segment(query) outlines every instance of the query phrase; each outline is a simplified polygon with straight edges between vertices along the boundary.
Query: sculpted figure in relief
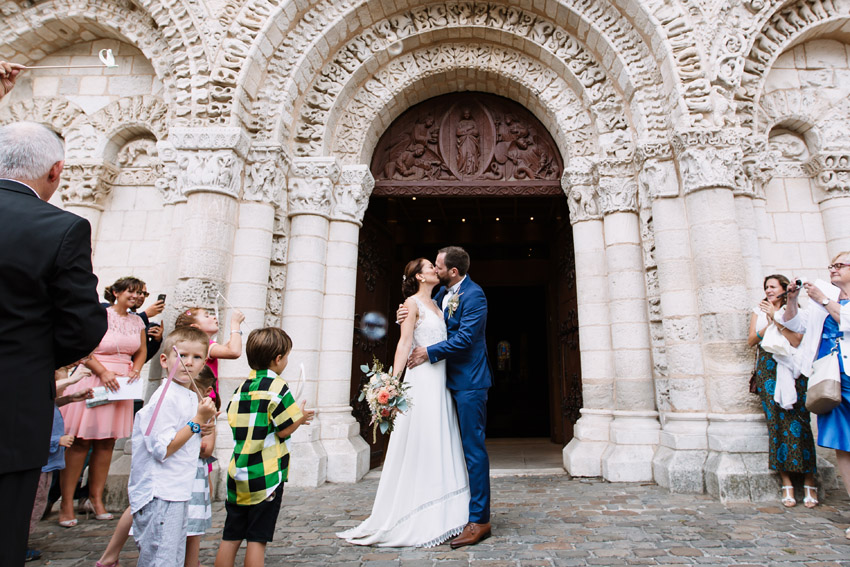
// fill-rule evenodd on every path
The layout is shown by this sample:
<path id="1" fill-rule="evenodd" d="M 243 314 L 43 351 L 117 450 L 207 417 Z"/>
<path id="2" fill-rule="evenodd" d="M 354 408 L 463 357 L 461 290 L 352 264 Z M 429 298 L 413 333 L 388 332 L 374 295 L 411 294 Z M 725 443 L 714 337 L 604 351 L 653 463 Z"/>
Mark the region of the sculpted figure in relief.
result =
<path id="1" fill-rule="evenodd" d="M 476 122 L 472 119 L 470 110 L 467 108 L 462 110 L 462 118 L 458 123 L 456 132 L 457 140 L 457 166 L 462 175 L 473 175 L 478 171 L 480 155 L 479 133 Z"/>

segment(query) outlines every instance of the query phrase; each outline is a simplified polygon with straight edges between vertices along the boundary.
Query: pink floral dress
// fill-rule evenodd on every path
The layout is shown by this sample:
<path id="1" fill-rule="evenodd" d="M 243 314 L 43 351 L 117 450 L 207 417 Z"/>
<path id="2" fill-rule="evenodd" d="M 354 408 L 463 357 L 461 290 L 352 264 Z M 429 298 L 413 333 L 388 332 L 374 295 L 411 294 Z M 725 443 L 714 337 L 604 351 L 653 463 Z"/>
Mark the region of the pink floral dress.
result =
<path id="1" fill-rule="evenodd" d="M 133 400 L 121 400 L 92 408 L 88 408 L 84 402 L 68 404 L 60 408 L 65 422 L 65 433 L 85 439 L 115 439 L 129 437 L 132 431 Z M 108 318 L 108 329 L 93 355 L 101 364 L 117 376 L 128 376 L 132 368 L 132 358 L 141 346 L 141 333 L 145 327 L 141 318 L 134 314 L 120 315 L 110 307 L 106 309 Z M 79 368 L 89 374 L 65 391 L 66 395 L 76 391 L 103 385 L 100 379 L 86 368 Z"/>

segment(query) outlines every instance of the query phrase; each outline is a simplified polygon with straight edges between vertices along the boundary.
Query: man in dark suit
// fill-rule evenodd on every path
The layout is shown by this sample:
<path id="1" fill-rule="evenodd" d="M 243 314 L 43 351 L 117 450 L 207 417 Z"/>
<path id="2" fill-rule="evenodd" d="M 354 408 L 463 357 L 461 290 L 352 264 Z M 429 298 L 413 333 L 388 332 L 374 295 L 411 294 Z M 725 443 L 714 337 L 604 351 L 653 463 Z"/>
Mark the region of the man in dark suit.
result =
<path id="1" fill-rule="evenodd" d="M 446 384 L 455 401 L 463 448 L 469 477 L 470 491 L 469 518 L 463 532 L 450 543 L 452 548 L 473 545 L 490 536 L 490 503 L 489 460 L 485 444 L 486 410 L 488 390 L 492 383 L 492 375 L 487 354 L 485 335 L 487 315 L 487 301 L 482 289 L 467 276 L 470 261 L 468 253 L 461 247 L 451 246 L 440 250 L 435 261 L 435 270 L 443 285 L 433 299 L 442 307 L 447 329 L 447 340 L 427 347 L 417 347 L 412 351 L 408 364 L 409 368 L 428 361 L 432 364 L 446 359 Z"/>
<path id="2" fill-rule="evenodd" d="M 97 280 L 91 270 L 91 229 L 87 220 L 46 203 L 58 187 L 64 162 L 64 150 L 61 140 L 49 129 L 39 124 L 23 122 L 0 127 L 0 384 L 5 402 L 0 413 L 0 496 L 4 505 L 0 520 L 0 565 L 19 565 L 24 562 L 29 522 L 41 467 L 47 462 L 52 425 L 55 391 L 54 370 L 87 356 L 99 343 L 107 328 L 106 312 L 99 304 L 96 292 Z"/>

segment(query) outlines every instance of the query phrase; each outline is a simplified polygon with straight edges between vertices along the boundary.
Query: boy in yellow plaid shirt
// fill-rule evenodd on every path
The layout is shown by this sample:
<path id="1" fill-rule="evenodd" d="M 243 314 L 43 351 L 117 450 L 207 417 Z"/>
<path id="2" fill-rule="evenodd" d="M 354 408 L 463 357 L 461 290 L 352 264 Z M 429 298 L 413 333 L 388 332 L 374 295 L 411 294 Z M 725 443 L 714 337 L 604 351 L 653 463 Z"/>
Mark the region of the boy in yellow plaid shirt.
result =
<path id="1" fill-rule="evenodd" d="M 247 540 L 245 567 L 263 566 L 266 544 L 272 540 L 282 498 L 283 484 L 287 479 L 289 453 L 284 441 L 302 424 L 310 424 L 315 410 L 301 410 L 295 401 L 287 383 L 279 375 L 285 369 L 292 346 L 291 338 L 281 329 L 269 327 L 252 331 L 246 341 L 246 356 L 252 372 L 235 393 L 227 408 L 228 421 L 232 429 L 235 443 L 234 452 L 228 467 L 227 482 L 226 518 L 222 539 L 215 562 L 215 567 L 232 567 L 242 540 Z"/>

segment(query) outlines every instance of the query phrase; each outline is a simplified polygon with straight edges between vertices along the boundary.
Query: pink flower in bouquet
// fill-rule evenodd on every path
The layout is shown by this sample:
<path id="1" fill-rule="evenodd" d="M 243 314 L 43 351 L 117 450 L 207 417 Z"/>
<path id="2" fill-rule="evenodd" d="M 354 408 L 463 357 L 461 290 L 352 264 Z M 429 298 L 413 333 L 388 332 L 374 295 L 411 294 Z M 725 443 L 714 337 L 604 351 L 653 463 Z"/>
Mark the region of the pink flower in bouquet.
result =
<path id="1" fill-rule="evenodd" d="M 383 405 L 388 403 L 388 402 L 390 398 L 390 393 L 386 390 L 388 389 L 382 389 L 378 394 L 377 399 L 379 403 Z"/>
<path id="2" fill-rule="evenodd" d="M 391 413 L 389 409 L 388 408 L 384 408 L 380 410 L 380 412 L 382 417 L 389 417 L 390 413 Z"/>

